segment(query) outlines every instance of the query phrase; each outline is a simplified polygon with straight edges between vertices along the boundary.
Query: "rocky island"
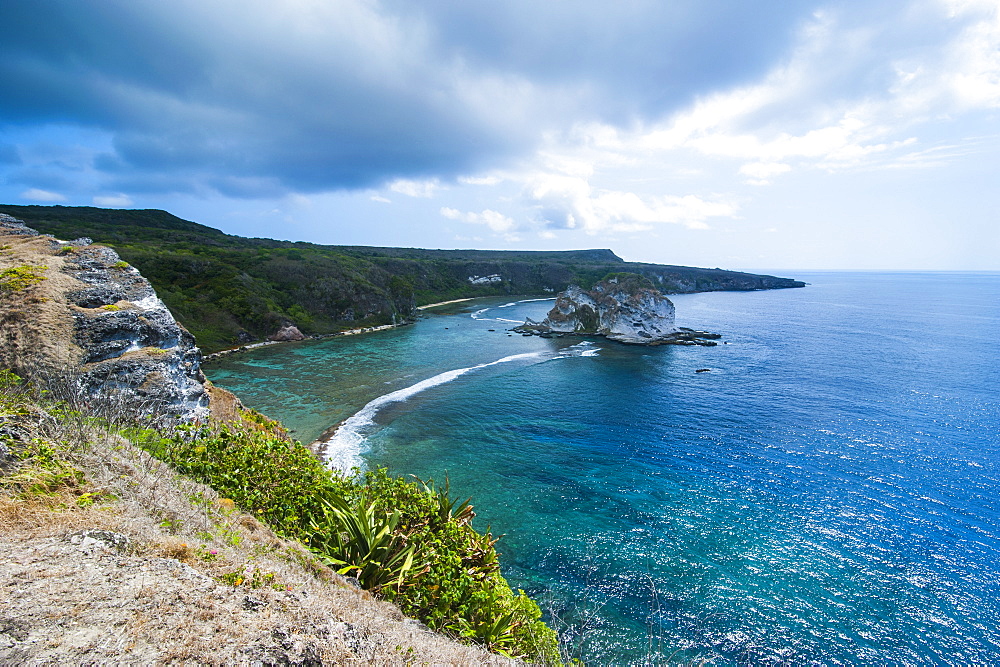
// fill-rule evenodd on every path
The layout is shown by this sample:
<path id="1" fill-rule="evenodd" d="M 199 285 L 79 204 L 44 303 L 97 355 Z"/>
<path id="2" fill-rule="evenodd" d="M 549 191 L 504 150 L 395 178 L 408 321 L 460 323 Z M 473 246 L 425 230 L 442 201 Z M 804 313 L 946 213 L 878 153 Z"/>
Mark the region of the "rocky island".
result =
<path id="1" fill-rule="evenodd" d="M 587 291 L 574 284 L 558 295 L 554 306 L 542 322 L 535 322 L 529 319 L 513 331 L 529 335 L 549 336 L 556 334 L 597 335 L 625 344 L 658 345 L 666 344 L 714 346 L 721 335 L 675 326 L 675 309 L 673 303 L 657 289 L 647 277 L 633 273 L 615 273 L 607 276 Z"/>

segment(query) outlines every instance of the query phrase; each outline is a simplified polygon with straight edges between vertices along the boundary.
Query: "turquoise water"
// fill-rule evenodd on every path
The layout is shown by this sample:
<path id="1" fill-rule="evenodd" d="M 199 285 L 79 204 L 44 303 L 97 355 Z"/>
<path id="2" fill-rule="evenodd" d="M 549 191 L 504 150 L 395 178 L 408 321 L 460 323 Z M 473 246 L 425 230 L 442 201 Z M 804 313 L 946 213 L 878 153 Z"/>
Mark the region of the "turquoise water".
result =
<path id="1" fill-rule="evenodd" d="M 727 344 L 712 348 L 631 348 L 604 341 L 507 336 L 508 321 L 543 315 L 549 302 L 475 301 L 444 308 L 413 326 L 369 335 L 266 348 L 211 364 L 205 371 L 214 381 L 237 392 L 248 404 L 286 422 L 304 442 L 346 419 L 330 447 L 335 461 L 387 465 L 396 473 L 450 480 L 457 494 L 474 496 L 479 525 L 507 535 L 499 542 L 509 582 L 540 599 L 571 655 L 596 664 L 711 660 L 718 664 L 948 664 L 995 663 L 1000 657 L 1000 366 L 1000 274 L 867 274 L 796 274 L 812 284 L 805 289 L 675 296 L 679 324 L 721 332 Z"/>

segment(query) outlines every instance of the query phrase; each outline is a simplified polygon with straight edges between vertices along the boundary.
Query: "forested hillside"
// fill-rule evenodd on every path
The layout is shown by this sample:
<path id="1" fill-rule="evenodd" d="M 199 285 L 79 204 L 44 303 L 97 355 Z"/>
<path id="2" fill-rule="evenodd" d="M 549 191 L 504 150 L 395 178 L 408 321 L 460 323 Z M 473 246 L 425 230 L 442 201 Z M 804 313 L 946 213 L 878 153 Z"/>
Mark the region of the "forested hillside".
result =
<path id="1" fill-rule="evenodd" d="M 138 267 L 177 318 L 194 334 L 201 348 L 208 352 L 267 337 L 285 323 L 293 323 L 306 334 L 321 334 L 351 327 L 391 323 L 411 316 L 417 305 L 464 297 L 515 294 L 553 294 L 573 283 L 588 287 L 610 272 L 630 271 L 648 276 L 664 293 L 801 287 L 803 282 L 730 271 L 626 262 L 609 250 L 551 251 L 432 250 L 329 245 L 239 237 L 156 210 L 123 210 L 86 207 L 0 205 L 0 212 L 22 220 L 39 231 L 69 240 L 85 236 L 114 248 L 124 260 Z"/>

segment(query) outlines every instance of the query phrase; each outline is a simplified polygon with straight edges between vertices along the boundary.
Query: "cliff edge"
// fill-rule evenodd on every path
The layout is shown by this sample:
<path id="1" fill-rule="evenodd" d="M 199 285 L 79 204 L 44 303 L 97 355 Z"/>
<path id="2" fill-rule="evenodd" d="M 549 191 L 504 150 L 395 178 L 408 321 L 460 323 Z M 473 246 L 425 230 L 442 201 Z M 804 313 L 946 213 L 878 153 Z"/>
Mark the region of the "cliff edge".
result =
<path id="1" fill-rule="evenodd" d="M 0 215 L 0 364 L 23 377 L 40 380 L 51 388 L 82 397 L 91 404 L 179 421 L 203 420 L 209 416 L 209 397 L 200 367 L 201 354 L 191 334 L 175 320 L 146 279 L 111 250 L 83 238 L 68 242 L 38 233 L 13 217 Z"/>
<path id="2" fill-rule="evenodd" d="M 391 664 L 515 664 L 478 646 L 464 646 L 412 619 L 335 572 L 301 544 L 258 520 L 259 507 L 243 506 L 196 481 L 149 453 L 182 452 L 241 487 L 251 484 L 309 494 L 309 483 L 321 479 L 274 465 L 269 479 L 256 463 L 272 461 L 267 451 L 301 455 L 317 469 L 323 468 L 275 422 L 242 407 L 234 396 L 205 382 L 192 336 L 172 318 L 147 281 L 112 251 L 83 239 L 67 242 L 39 234 L 9 216 L 0 216 L 0 664 L 254 664 L 258 665 Z M 207 420 L 211 393 L 212 418 L 228 423 L 173 430 L 172 423 Z M 239 465 L 197 443 L 214 443 L 228 454 L 238 449 L 249 457 Z"/>

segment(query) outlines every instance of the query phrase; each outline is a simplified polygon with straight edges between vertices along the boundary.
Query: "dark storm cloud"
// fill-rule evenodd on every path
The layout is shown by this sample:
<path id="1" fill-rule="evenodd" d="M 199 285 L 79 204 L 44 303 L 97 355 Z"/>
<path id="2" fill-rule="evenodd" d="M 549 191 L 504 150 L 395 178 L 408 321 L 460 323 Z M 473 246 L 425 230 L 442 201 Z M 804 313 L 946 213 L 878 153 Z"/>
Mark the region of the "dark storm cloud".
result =
<path id="1" fill-rule="evenodd" d="M 478 67 L 516 71 L 537 82 L 555 86 L 576 84 L 591 89 L 587 105 L 603 120 L 654 119 L 696 95 L 764 74 L 786 51 L 795 38 L 795 31 L 817 3 L 800 0 L 715 0 L 635 0 L 613 3 L 602 0 L 507 0 L 501 3 L 389 0 L 393 11 L 422 17 L 437 29 L 440 45 L 462 55 Z"/>
<path id="2" fill-rule="evenodd" d="M 626 121 L 658 118 L 702 91 L 759 75 L 788 44 L 805 8 L 795 3 L 593 2 L 426 3 L 333 1 L 288 3 L 152 1 L 83 3 L 70 0 L 13 0 L 3 4 L 4 39 L 0 43 L 0 126 L 30 127 L 50 123 L 101 129 L 111 134 L 114 152 L 94 162 L 116 189 L 141 191 L 215 189 L 234 196 L 272 195 L 286 190 L 312 191 L 373 186 L 394 178 L 449 177 L 487 167 L 531 150 L 542 131 L 565 127 L 577 120 Z"/>

